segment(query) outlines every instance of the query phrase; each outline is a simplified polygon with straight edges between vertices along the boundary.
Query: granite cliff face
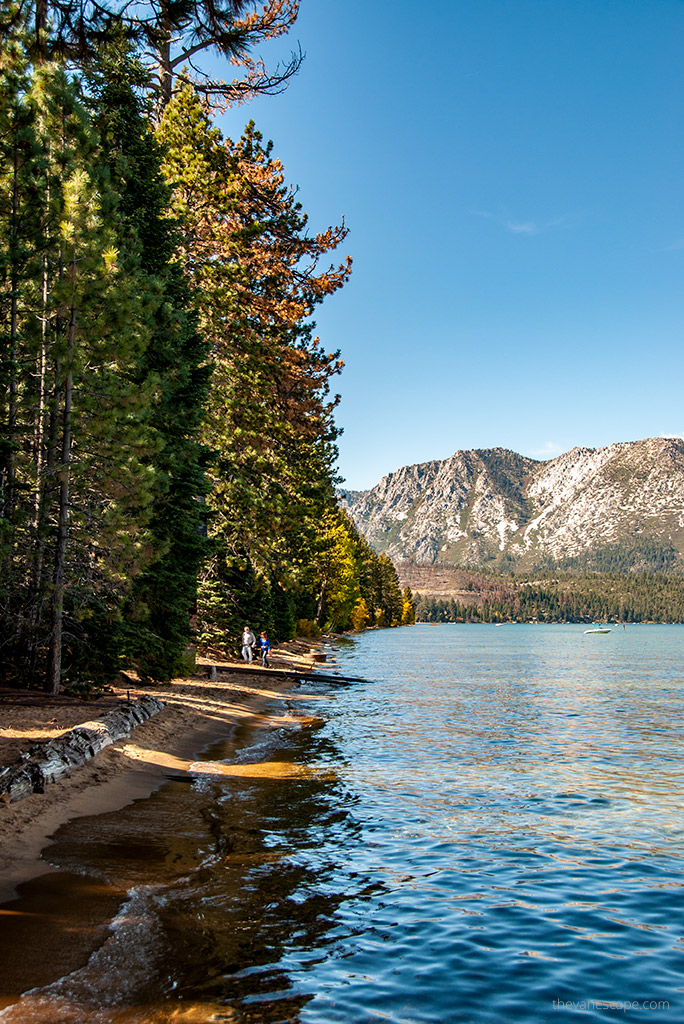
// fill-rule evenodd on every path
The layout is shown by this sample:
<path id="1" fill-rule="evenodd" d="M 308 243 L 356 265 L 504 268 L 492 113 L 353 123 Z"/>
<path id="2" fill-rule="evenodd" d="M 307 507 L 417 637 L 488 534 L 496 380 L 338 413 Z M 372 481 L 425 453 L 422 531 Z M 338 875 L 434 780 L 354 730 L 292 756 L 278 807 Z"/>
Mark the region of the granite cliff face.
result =
<path id="1" fill-rule="evenodd" d="M 683 439 L 653 438 L 635 442 L 617 443 L 601 449 L 576 448 L 552 460 L 539 462 L 500 448 L 457 452 L 450 459 L 408 466 L 386 476 L 370 491 L 347 492 L 344 501 L 361 531 L 377 550 L 386 552 L 395 560 L 410 560 L 419 565 L 444 564 L 526 569 L 541 565 L 575 565 L 588 568 L 612 568 L 622 569 L 670 567 L 684 557 L 684 443 Z"/>

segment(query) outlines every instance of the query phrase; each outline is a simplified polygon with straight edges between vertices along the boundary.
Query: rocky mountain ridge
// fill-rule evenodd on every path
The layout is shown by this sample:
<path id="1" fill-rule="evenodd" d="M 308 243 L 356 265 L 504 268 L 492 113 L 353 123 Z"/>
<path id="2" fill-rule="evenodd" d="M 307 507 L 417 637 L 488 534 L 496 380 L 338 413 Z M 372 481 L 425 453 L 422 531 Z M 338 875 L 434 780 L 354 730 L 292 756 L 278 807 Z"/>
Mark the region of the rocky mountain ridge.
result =
<path id="1" fill-rule="evenodd" d="M 639 441 L 617 443 L 598 449 L 578 447 L 549 461 L 538 461 L 501 448 L 456 452 L 451 458 L 404 467 L 386 476 L 370 491 L 346 491 L 343 501 L 357 525 L 373 547 L 397 561 L 408 560 L 417 565 L 439 564 L 525 570 L 541 566 L 615 570 L 673 568 L 684 562 L 684 440 L 677 438 L 651 438 Z"/>

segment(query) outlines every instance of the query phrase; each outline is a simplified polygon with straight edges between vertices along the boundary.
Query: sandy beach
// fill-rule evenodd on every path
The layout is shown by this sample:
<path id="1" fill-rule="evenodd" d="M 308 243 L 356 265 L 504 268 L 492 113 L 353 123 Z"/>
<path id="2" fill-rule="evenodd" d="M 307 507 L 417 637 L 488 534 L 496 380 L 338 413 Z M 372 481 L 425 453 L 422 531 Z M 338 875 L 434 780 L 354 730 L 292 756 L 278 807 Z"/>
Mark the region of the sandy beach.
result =
<path id="1" fill-rule="evenodd" d="M 246 720 L 266 729 L 289 724 L 308 724 L 309 717 L 286 711 L 285 706 L 276 714 L 264 712 L 266 703 L 286 693 L 302 674 L 314 670 L 313 651 L 321 644 L 296 642 L 280 647 L 269 671 L 232 662 L 217 662 L 217 680 L 202 678 L 206 666 L 198 665 L 198 676 L 174 680 L 164 686 L 142 687 L 132 678 L 124 677 L 105 694 L 89 700 L 61 695 L 54 697 L 28 691 L 0 690 L 0 765 L 11 765 L 35 743 L 51 739 L 85 722 L 93 720 L 125 701 L 150 693 L 165 703 L 163 710 L 136 728 L 129 737 L 112 744 L 66 778 L 15 803 L 0 802 L 0 903 L 12 898 L 19 883 L 52 870 L 39 856 L 58 827 L 76 817 L 115 810 L 154 791 L 172 773 L 193 770 L 193 760 L 213 741 L 230 735 L 233 728 Z"/>

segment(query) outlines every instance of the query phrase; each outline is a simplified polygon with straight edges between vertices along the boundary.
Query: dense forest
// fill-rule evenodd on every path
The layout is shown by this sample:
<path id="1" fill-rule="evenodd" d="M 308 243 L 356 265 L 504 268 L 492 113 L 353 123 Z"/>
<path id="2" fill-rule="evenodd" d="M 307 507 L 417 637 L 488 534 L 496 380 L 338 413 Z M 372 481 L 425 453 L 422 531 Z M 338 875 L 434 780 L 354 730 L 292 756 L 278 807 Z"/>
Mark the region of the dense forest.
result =
<path id="1" fill-rule="evenodd" d="M 233 103 L 283 88 L 302 62 L 296 51 L 287 65 L 270 70 L 251 54 L 258 43 L 289 31 L 298 10 L 294 0 L 123 3 L 82 0 L 0 0 L 0 419 L 0 682 L 76 692 L 104 684 L 124 668 L 135 668 L 143 679 L 166 680 L 186 667 L 189 641 L 206 650 L 232 652 L 245 622 L 283 641 L 301 631 L 398 624 L 414 616 L 410 592 L 401 593 L 392 562 L 372 550 L 337 503 L 335 395 L 330 389 L 343 364 L 315 335 L 314 308 L 348 281 L 352 261 L 335 255 L 348 236 L 344 224 L 312 232 L 283 167 L 251 121 L 238 140 L 222 135 L 217 114 Z M 201 54 L 221 55 L 239 76 L 224 83 L 201 70 Z"/>
<path id="2" fill-rule="evenodd" d="M 630 573 L 557 573 L 532 579 L 512 576 L 473 576 L 478 594 L 463 594 L 463 600 L 437 598 L 416 594 L 416 620 L 422 622 L 581 622 L 605 621 L 630 623 L 647 622 L 684 623 L 684 576 L 662 572 Z"/>

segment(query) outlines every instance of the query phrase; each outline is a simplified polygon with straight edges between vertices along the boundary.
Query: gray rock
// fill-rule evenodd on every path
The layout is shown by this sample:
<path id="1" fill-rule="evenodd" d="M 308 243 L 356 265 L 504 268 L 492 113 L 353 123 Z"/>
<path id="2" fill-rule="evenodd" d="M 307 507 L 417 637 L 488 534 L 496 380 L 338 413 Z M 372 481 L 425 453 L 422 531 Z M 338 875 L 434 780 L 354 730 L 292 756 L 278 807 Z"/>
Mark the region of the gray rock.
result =
<path id="1" fill-rule="evenodd" d="M 394 561 L 410 560 L 416 566 L 453 565 L 475 570 L 486 567 L 523 569 L 589 557 L 617 546 L 632 548 L 634 568 L 648 568 L 649 550 L 671 550 L 681 563 L 684 558 L 684 441 L 679 438 L 650 438 L 641 441 L 618 443 L 599 449 L 577 448 L 548 461 L 537 461 L 500 448 L 457 452 L 449 459 L 408 466 L 386 476 L 371 491 L 349 491 L 342 499 L 360 530 L 375 549 L 388 554 Z"/>

